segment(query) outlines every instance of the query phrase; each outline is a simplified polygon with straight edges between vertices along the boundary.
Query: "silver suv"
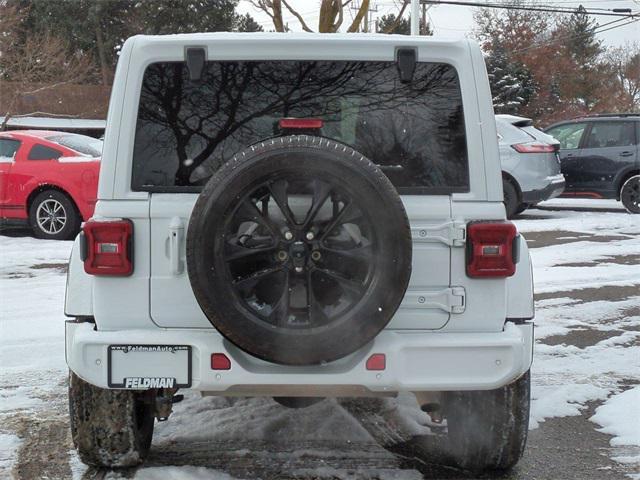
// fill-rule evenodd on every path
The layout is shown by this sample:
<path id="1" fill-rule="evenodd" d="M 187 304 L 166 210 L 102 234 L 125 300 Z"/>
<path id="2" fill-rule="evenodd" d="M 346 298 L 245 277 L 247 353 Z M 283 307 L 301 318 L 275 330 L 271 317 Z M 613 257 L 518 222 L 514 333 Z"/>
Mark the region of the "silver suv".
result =
<path id="1" fill-rule="evenodd" d="M 441 427 L 437 430 L 455 466 L 475 471 L 510 469 L 522 455 L 527 433 L 533 336 L 532 273 L 526 242 L 505 218 L 496 131 L 484 60 L 475 43 L 402 36 L 241 34 L 220 33 L 130 38 L 121 52 L 110 104 L 95 216 L 82 227 L 71 256 L 66 297 L 66 359 L 70 369 L 70 411 L 73 440 L 84 463 L 97 466 L 130 466 L 142 461 L 150 448 L 154 419 L 166 420 L 178 388 L 225 396 L 268 396 L 285 406 L 302 407 L 326 397 L 383 397 L 409 391 Z"/>
<path id="2" fill-rule="evenodd" d="M 504 200 L 508 219 L 543 201 L 557 197 L 563 193 L 565 186 L 565 178 L 561 171 L 559 155 L 560 143 L 553 137 L 535 128 L 531 119 L 512 115 L 496 115 L 496 123 L 502 168 Z"/>

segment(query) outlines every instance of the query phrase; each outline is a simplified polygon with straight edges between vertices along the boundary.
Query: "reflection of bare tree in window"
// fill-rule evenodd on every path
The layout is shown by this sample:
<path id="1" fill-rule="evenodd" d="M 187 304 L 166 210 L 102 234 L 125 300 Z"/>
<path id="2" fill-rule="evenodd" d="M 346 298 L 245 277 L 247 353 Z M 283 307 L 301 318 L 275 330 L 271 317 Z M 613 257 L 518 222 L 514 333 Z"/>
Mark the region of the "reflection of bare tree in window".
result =
<path id="1" fill-rule="evenodd" d="M 446 158 L 447 152 L 434 153 L 429 150 L 447 148 L 447 144 L 437 145 L 441 138 L 426 146 L 416 139 L 415 132 L 425 131 L 438 132 L 451 127 L 451 95 L 459 95 L 456 73 L 451 67 L 426 64 L 420 64 L 414 81 L 410 85 L 401 84 L 394 64 L 379 62 L 208 62 L 201 82 L 190 82 L 183 63 L 154 64 L 146 70 L 140 104 L 136 143 L 136 163 L 143 160 L 157 164 L 163 159 L 174 163 L 175 178 L 160 180 L 161 185 L 189 186 L 193 184 L 194 176 L 207 178 L 235 153 L 258 140 L 278 134 L 276 121 L 283 117 L 320 117 L 326 122 L 322 133 L 338 139 L 350 116 L 357 137 L 356 146 L 363 144 L 363 152 L 379 164 L 394 163 L 394 156 L 400 157 L 410 170 L 423 171 L 425 165 L 416 165 L 428 157 Z M 424 185 L 441 183 L 445 179 L 436 177 L 442 169 L 437 168 L 414 180 Z M 402 131 L 413 131 L 409 144 L 403 139 Z M 170 174 L 168 166 L 158 169 L 162 175 Z"/>
<path id="2" fill-rule="evenodd" d="M 466 147 L 464 137 L 464 124 L 461 107 L 451 111 L 452 99 L 461 104 L 457 78 L 454 70 L 446 66 L 433 67 L 421 65 L 416 74 L 416 79 L 405 92 L 405 101 L 403 105 L 388 105 L 392 108 L 374 109 L 360 119 L 356 147 L 364 154 L 383 166 L 403 168 L 384 169 L 394 183 L 406 186 L 464 186 L 466 174 Z"/>

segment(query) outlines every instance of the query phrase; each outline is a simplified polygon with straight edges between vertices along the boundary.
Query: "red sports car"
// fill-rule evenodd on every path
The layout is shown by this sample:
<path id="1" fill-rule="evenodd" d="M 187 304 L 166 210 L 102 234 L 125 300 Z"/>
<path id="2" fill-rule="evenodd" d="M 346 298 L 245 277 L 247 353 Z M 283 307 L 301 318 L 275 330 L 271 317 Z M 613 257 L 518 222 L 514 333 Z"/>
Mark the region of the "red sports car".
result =
<path id="1" fill-rule="evenodd" d="M 102 141 L 87 136 L 62 132 L 33 130 L 0 132 L 0 224 L 29 224 L 37 237 L 51 239 L 72 239 L 78 231 L 82 221 L 92 217 L 96 200 Z"/>

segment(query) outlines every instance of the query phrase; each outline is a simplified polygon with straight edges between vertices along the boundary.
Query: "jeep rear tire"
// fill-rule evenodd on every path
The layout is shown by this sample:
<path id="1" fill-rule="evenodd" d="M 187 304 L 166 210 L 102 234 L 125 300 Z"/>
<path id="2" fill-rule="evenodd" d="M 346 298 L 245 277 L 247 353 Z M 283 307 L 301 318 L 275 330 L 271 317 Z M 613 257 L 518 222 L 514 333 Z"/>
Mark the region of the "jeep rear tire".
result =
<path id="1" fill-rule="evenodd" d="M 153 392 L 144 392 L 104 389 L 89 384 L 70 371 L 69 384 L 69 402 L 70 422 L 73 442 L 83 463 L 99 468 L 128 467 L 134 466 L 142 462 L 148 454 L 153 434 L 154 422 L 153 402 L 154 398 Z"/>
<path id="2" fill-rule="evenodd" d="M 402 301 L 410 278 L 412 245 L 409 223 L 401 200 L 394 187 L 377 166 L 348 146 L 321 137 L 307 136 L 285 136 L 254 145 L 239 153 L 212 176 L 200 195 L 193 210 L 187 233 L 187 262 L 189 278 L 197 301 L 212 324 L 230 341 L 249 354 L 274 363 L 294 365 L 311 365 L 336 360 L 357 350 L 372 340 L 387 324 Z"/>
<path id="3" fill-rule="evenodd" d="M 528 431 L 530 404 L 530 374 L 528 370 L 524 375 L 512 383 L 498 389 L 486 391 L 467 391 L 446 393 L 444 399 L 444 410 L 447 423 L 449 444 L 456 466 L 475 473 L 486 472 L 506 472 L 516 465 L 524 451 Z"/>

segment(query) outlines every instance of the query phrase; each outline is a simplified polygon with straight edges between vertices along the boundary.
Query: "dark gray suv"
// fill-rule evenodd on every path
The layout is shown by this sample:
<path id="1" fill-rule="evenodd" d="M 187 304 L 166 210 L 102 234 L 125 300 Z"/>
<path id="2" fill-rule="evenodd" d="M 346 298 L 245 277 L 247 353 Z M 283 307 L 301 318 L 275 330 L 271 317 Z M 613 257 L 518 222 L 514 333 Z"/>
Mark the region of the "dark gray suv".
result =
<path id="1" fill-rule="evenodd" d="M 571 196 L 591 198 L 614 198 L 621 201 L 626 209 L 631 213 L 640 213 L 640 156 L 639 152 L 640 130 L 640 114 L 608 114 L 583 117 L 551 125 L 546 131 L 560 142 L 561 168 L 566 180 L 566 184 L 564 196 Z"/>

